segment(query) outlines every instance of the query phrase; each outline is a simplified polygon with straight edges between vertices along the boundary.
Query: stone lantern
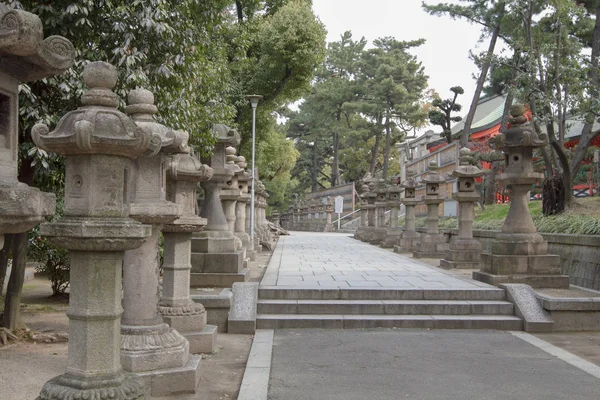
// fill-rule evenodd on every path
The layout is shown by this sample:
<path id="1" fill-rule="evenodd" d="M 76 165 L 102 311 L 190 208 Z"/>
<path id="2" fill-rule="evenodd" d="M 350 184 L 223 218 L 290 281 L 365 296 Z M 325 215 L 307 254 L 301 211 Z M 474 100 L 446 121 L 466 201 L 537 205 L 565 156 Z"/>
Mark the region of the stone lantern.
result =
<path id="1" fill-rule="evenodd" d="M 258 206 L 256 215 L 257 229 L 258 236 L 259 236 L 261 241 L 269 246 L 272 242 L 271 238 L 270 231 L 266 217 L 266 211 L 268 194 L 264 185 L 259 179 L 257 182 L 257 190 L 254 192 L 258 194 L 258 200 L 257 204 Z"/>
<path id="2" fill-rule="evenodd" d="M 247 216 L 246 214 L 247 206 L 250 202 L 249 185 L 251 178 L 250 174 L 245 170 L 247 166 L 246 159 L 242 156 L 237 156 L 236 163 L 240 170 L 238 174 L 238 188 L 241 193 L 236 204 L 235 235 L 241 240 L 243 248 L 245 249 L 247 257 L 251 260 L 255 260 L 256 255 L 254 249 L 250 236 L 246 230 L 246 222 Z"/>
<path id="3" fill-rule="evenodd" d="M 387 232 L 387 229 L 385 221 L 387 205 L 387 185 L 383 179 L 379 179 L 375 188 L 375 194 L 376 196 L 374 206 L 375 204 L 375 227 L 372 232 L 369 243 L 374 244 L 380 244 L 383 240 Z"/>
<path id="4" fill-rule="evenodd" d="M 163 225 L 175 221 L 181 214 L 180 205 L 166 200 L 166 186 L 165 155 L 168 146 L 182 141 L 181 133 L 174 131 L 155 121 L 154 116 L 158 111 L 154 103 L 154 95 L 149 91 L 142 88 L 129 92 L 126 112 L 138 126 L 154 139 L 150 151 L 137 159 L 132 161 L 128 173 L 128 184 L 130 208 L 130 216 L 138 221 L 152 226 L 152 234 L 140 248 L 126 251 L 124 256 L 123 291 L 124 314 L 121 323 L 121 362 L 125 370 L 144 378 L 154 396 L 185 392 L 194 393 L 200 372 L 200 357 L 190 357 L 188 341 L 177 330 L 165 323 L 158 311 L 159 295 L 158 291 L 159 251 L 159 238 Z M 178 382 L 176 390 L 172 385 L 164 385 L 165 379 L 174 379 Z"/>
<path id="5" fill-rule="evenodd" d="M 389 248 L 393 248 L 398 242 L 402 234 L 402 229 L 398 225 L 398 216 L 401 203 L 401 193 L 403 190 L 400 184 L 400 177 L 392 177 L 390 184 L 387 189 L 387 205 L 390 209 L 390 225 L 382 242 L 380 247 Z"/>
<path id="6" fill-rule="evenodd" d="M 427 231 L 421 238 L 420 242 L 418 242 L 415 251 L 413 251 L 413 257 L 418 258 L 442 258 L 448 248 L 448 244 L 443 234 L 439 233 L 439 206 L 444 200 L 440 193 L 440 184 L 445 183 L 445 179 L 437 172 L 439 168 L 436 161 L 430 161 L 429 166 L 430 173 L 425 175 L 423 179 L 426 185 L 426 193 L 424 197 L 424 202 L 427 206 L 428 210 L 427 221 Z"/>
<path id="7" fill-rule="evenodd" d="M 234 172 L 226 164 L 226 147 L 239 144 L 240 138 L 238 132 L 222 124 L 213 124 L 213 134 L 216 141 L 213 154 L 206 162 L 214 171 L 212 179 L 201 183 L 204 193 L 204 202 L 200 213 L 201 217 L 206 218 L 208 222 L 204 230 L 193 234 L 192 243 L 192 258 L 191 287 L 231 287 L 234 282 L 242 282 L 246 280 L 247 270 L 243 268 L 243 252 L 236 247 L 239 242 L 230 228 L 224 212 L 221 200 L 221 192 L 233 178 Z"/>
<path id="8" fill-rule="evenodd" d="M 363 236 L 368 225 L 368 219 L 367 198 L 367 194 L 369 190 L 368 185 L 363 182 L 361 187 L 360 202 L 360 224 L 355 233 L 353 237 L 356 239 L 361 240 Z M 369 173 L 366 178 L 367 178 L 371 175 Z"/>
<path id="9" fill-rule="evenodd" d="M 111 397 L 115 399 L 143 399 L 146 391 L 141 381 L 131 378 L 122 371 L 120 357 L 121 280 L 124 251 L 140 247 L 151 234 L 151 227 L 129 218 L 127 175 L 130 170 L 130 161 L 146 153 L 151 146 L 157 146 L 160 140 L 139 127 L 126 115 L 117 110 L 119 99 L 112 89 L 116 86 L 118 73 L 115 67 L 105 62 L 92 62 L 83 69 L 83 80 L 89 88 L 82 97 L 83 106 L 66 114 L 51 133 L 46 126 L 38 124 L 32 129 L 32 137 L 38 147 L 66 156 L 64 216 L 57 222 L 42 224 L 41 234 L 47 236 L 54 245 L 68 249 L 70 257 L 70 305 L 67 315 L 69 319 L 69 349 L 66 373 L 47 382 L 38 399 L 98 399 Z"/>
<path id="10" fill-rule="evenodd" d="M 333 200 L 332 198 L 328 196 L 327 199 L 325 206 L 326 218 L 325 232 L 333 232 L 334 230 L 332 223 L 332 215 L 334 211 L 334 205 Z"/>
<path id="11" fill-rule="evenodd" d="M 421 237 L 420 233 L 416 232 L 415 227 L 415 207 L 421 202 L 416 197 L 416 190 L 419 185 L 415 180 L 416 172 L 412 169 L 408 169 L 406 172 L 407 179 L 400 185 L 404 190 L 404 197 L 401 201 L 405 207 L 405 225 L 403 229 L 403 232 L 397 246 L 394 247 L 394 252 L 401 253 L 407 252 L 412 253 Z"/>
<path id="12" fill-rule="evenodd" d="M 325 220 L 324 216 L 325 210 L 325 205 L 322 201 L 322 199 L 318 200 L 317 209 L 317 227 L 315 231 L 320 232 L 325 230 L 325 226 L 324 222 Z"/>
<path id="13" fill-rule="evenodd" d="M 2 130 L 0 134 L 0 248 L 4 247 L 4 235 L 25 232 L 38 225 L 45 217 L 53 214 L 55 209 L 55 194 L 46 193 L 18 181 L 18 126 L 19 104 L 18 100 L 19 84 L 59 74 L 70 68 L 74 61 L 75 51 L 71 42 L 60 36 L 50 36 L 44 40 L 41 20 L 34 14 L 20 10 L 13 10 L 0 3 L 0 24 L 2 31 L 0 42 L 3 63 L 0 67 L 0 114 Z M 19 281 L 18 287 L 23 286 Z"/>
<path id="14" fill-rule="evenodd" d="M 475 178 L 482 176 L 485 173 L 472 164 L 473 161 L 470 150 L 466 148 L 461 148 L 459 157 L 460 165 L 451 174 L 458 179 L 457 184 L 458 190 L 453 194 L 453 198 L 459 203 L 459 233 L 457 237 L 452 240 L 446 253 L 445 258 L 440 261 L 440 266 L 444 268 L 477 269 L 480 267 L 480 263 L 482 246 L 478 240 L 474 239 L 472 230 L 474 215 L 474 203 L 480 199 L 479 195 L 475 190 Z"/>
<path id="15" fill-rule="evenodd" d="M 367 210 L 367 222 L 368 224 L 360 240 L 364 242 L 369 242 L 372 236 L 376 226 L 376 207 L 375 203 L 377 196 L 375 191 L 376 183 L 375 179 L 368 177 L 365 181 L 368 187 L 368 191 L 365 195 L 367 202 L 368 203 L 364 206 Z"/>
<path id="16" fill-rule="evenodd" d="M 226 186 L 222 189 L 220 195 L 224 211 L 230 231 L 235 234 L 236 206 L 237 201 L 241 194 L 238 182 L 238 174 L 244 171 L 236 164 L 237 158 L 235 154 L 236 150 L 234 146 L 229 146 L 225 149 L 226 155 L 226 167 L 230 169 L 232 173 L 231 179 L 226 182 Z M 236 241 L 238 251 L 241 247 L 241 241 Z"/>
<path id="17" fill-rule="evenodd" d="M 316 203 L 314 199 L 311 199 L 308 204 L 308 209 L 309 215 L 308 213 L 309 223 L 309 227 L 308 231 L 316 231 L 316 215 L 315 217 L 317 207 Z"/>
<path id="18" fill-rule="evenodd" d="M 190 149 L 187 144 L 189 135 L 185 132 L 180 132 L 183 136 L 183 140 L 168 149 L 172 152 L 166 159 L 167 173 L 167 199 L 181 206 L 181 216 L 176 220 L 163 226 L 164 245 L 163 258 L 163 288 L 159 305 L 159 309 L 164 321 L 179 332 L 188 340 L 191 354 L 210 353 L 214 351 L 217 327 L 213 325 L 207 325 L 207 316 L 204 306 L 191 300 L 190 295 L 191 248 L 192 234 L 201 231 L 207 223 L 206 219 L 196 215 L 194 201 L 198 183 L 210 180 L 213 175 L 213 169 L 203 164 L 195 157 L 190 154 Z"/>
<path id="19" fill-rule="evenodd" d="M 560 288 L 569 288 L 569 277 L 561 274 L 560 260 L 558 255 L 548 255 L 548 243 L 537 232 L 528 207 L 530 187 L 544 177 L 533 170 L 533 150 L 544 146 L 549 142 L 546 134 L 539 135 L 527 122 L 525 105 L 514 105 L 511 109 L 510 128 L 493 138 L 492 146 L 504 152 L 506 165 L 498 180 L 509 188 L 511 195 L 510 208 L 500 234 L 496 236 L 492 243 L 491 254 L 483 253 L 482 258 L 482 270 L 473 272 L 473 279 L 496 285 L 502 283 L 524 283 L 533 287 Z"/>
<path id="20" fill-rule="evenodd" d="M 26 11 L 9 9 L 4 3 L 0 3 L 0 27 L 2 34 L 0 40 L 1 63 L 0 68 L 0 164 L 0 249 L 4 247 L 4 234 L 19 234 L 15 241 L 25 245 L 27 241 L 27 232 L 55 212 L 55 196 L 18 181 L 18 164 L 19 84 L 60 74 L 72 66 L 75 55 L 75 49 L 70 41 L 60 36 L 51 36 L 44 39 L 42 21 L 35 15 Z M 13 269 L 8 280 L 3 326 L 8 329 L 16 329 L 19 322 L 17 318 L 24 279 L 24 270 Z"/>

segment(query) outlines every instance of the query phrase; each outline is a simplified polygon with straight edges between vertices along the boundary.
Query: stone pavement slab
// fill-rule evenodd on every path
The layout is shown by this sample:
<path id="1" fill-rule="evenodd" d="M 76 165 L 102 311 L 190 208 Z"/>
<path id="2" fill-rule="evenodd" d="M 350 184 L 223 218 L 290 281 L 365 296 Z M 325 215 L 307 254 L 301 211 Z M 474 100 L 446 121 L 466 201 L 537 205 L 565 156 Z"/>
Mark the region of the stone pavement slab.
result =
<path id="1" fill-rule="evenodd" d="M 600 398 L 600 380 L 589 374 L 507 332 L 485 331 L 406 330 L 392 329 L 338 331 L 312 329 L 308 330 L 279 330 L 275 332 L 268 400 L 318 399 L 327 400 L 377 399 L 462 400 L 587 400 Z"/>
<path id="2" fill-rule="evenodd" d="M 269 286 L 315 288 L 371 288 L 384 287 L 389 288 L 446 289 L 491 288 L 492 286 L 428 265 L 421 261 L 355 240 L 348 235 L 335 233 L 322 233 L 292 232 L 290 236 L 281 236 L 261 284 L 263 286 Z"/>

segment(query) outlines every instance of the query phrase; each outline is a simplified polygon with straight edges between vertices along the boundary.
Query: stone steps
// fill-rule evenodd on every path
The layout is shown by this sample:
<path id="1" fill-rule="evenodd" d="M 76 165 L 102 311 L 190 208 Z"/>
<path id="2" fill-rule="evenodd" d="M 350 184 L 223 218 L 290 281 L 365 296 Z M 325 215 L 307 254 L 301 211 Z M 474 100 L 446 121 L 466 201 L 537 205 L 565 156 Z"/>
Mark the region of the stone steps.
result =
<path id="1" fill-rule="evenodd" d="M 523 321 L 519 318 L 514 316 L 500 315 L 397 315 L 379 315 L 375 314 L 367 315 L 314 314 L 310 315 L 298 314 L 257 314 L 257 329 L 323 328 L 332 329 L 396 328 L 454 329 L 485 329 L 508 330 L 523 330 Z"/>
<path id="2" fill-rule="evenodd" d="M 514 305 L 506 300 L 505 290 L 497 288 L 454 289 L 395 289 L 381 288 L 347 289 L 289 288 L 264 286 L 259 289 L 256 326 L 259 329 L 313 328 L 351 329 L 374 328 L 418 328 L 441 329 L 480 329 L 523 330 L 523 321 L 514 315 Z"/>
<path id="3" fill-rule="evenodd" d="M 261 286 L 259 289 L 259 299 L 278 299 L 301 300 L 467 300 L 506 300 L 505 290 L 497 288 L 455 289 L 410 289 L 388 288 L 359 288 L 355 289 L 317 288 L 303 288 L 272 286 Z"/>
<path id="4" fill-rule="evenodd" d="M 478 300 L 474 301 L 458 300 L 295 300 L 263 299 L 258 301 L 258 314 L 334 314 L 349 315 L 364 314 L 407 315 L 467 315 L 471 314 L 488 315 L 514 315 L 514 307 L 512 303 L 505 301 L 484 301 Z"/>

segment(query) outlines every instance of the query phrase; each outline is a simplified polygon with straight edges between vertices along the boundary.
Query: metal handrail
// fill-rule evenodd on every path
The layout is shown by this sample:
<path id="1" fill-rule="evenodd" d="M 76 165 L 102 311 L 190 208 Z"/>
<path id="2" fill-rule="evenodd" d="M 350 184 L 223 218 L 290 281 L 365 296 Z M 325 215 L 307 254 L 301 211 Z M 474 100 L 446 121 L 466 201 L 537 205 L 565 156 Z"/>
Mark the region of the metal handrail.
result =
<path id="1" fill-rule="evenodd" d="M 357 209 L 359 210 L 356 210 L 351 213 L 347 214 L 344 216 L 337 219 L 332 222 L 333 223 L 335 223 L 344 219 L 360 211 L 361 211 L 361 209 Z"/>

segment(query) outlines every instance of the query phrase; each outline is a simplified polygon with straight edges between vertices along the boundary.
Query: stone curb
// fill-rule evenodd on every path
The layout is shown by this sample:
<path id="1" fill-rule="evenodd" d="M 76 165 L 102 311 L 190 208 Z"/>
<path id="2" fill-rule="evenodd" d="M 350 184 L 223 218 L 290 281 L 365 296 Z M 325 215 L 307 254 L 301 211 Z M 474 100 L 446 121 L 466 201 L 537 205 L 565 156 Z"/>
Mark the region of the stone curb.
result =
<path id="1" fill-rule="evenodd" d="M 272 356 L 274 330 L 270 329 L 260 329 L 256 331 L 244 374 L 239 394 L 237 400 L 267 400 Z"/>
<path id="2" fill-rule="evenodd" d="M 500 287 L 505 289 L 507 298 L 515 307 L 515 314 L 519 317 L 523 319 L 524 329 L 527 332 L 552 332 L 554 328 L 554 321 L 546 310 L 544 310 L 531 286 L 524 284 L 501 284 Z"/>
<path id="3" fill-rule="evenodd" d="M 233 297 L 233 303 L 229 313 L 228 322 L 228 333 L 249 334 L 254 334 L 256 330 L 257 300 L 258 300 L 258 283 L 254 282 L 235 282 L 232 287 Z"/>
<path id="4" fill-rule="evenodd" d="M 275 248 L 272 254 L 268 264 L 267 268 L 261 281 L 259 286 L 275 286 L 277 283 L 279 268 L 281 264 L 281 260 L 283 253 L 283 249 L 284 245 L 285 237 L 280 237 L 278 241 L 275 244 Z"/>
<path id="5" fill-rule="evenodd" d="M 550 354 L 587 373 L 597 378 L 600 378 L 600 367 L 569 352 L 553 345 L 528 333 L 514 331 L 516 332 L 511 332 L 511 334 L 535 346 L 549 354 Z"/>

